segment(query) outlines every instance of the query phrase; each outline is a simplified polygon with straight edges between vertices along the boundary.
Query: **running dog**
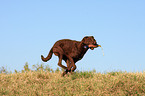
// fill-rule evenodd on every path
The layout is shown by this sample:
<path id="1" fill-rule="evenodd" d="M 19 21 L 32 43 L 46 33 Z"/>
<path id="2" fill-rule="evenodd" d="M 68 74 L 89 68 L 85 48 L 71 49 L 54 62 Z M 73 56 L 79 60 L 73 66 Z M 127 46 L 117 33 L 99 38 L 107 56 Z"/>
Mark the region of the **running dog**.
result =
<path id="1" fill-rule="evenodd" d="M 58 55 L 59 59 L 58 66 L 62 67 L 62 68 L 66 70 L 62 73 L 62 77 L 63 76 L 69 72 L 73 73 L 72 72 L 76 69 L 76 67 L 75 63 L 83 58 L 84 55 L 87 51 L 89 49 L 93 50 L 95 48 L 99 47 L 100 45 L 99 46 L 93 36 L 87 36 L 83 38 L 82 41 L 78 41 L 67 39 L 63 39 L 56 42 L 51 49 L 47 57 L 45 59 L 43 55 L 41 55 L 41 57 L 42 61 L 46 62 L 51 59 L 53 52 L 57 57 Z M 66 62 L 67 66 L 67 67 L 63 65 L 62 64 L 62 60 L 64 60 Z"/>

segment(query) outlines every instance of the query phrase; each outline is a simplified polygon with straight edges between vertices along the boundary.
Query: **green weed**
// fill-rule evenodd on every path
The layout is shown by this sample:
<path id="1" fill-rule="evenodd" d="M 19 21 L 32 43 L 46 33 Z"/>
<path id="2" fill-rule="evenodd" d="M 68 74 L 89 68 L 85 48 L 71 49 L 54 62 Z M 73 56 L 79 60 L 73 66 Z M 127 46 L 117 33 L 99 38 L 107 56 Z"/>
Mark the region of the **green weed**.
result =
<path id="1" fill-rule="evenodd" d="M 78 72 L 80 71 L 76 72 L 71 75 L 71 79 L 73 80 L 75 79 L 86 78 L 84 79 L 89 78 L 93 78 L 93 72 Z"/>

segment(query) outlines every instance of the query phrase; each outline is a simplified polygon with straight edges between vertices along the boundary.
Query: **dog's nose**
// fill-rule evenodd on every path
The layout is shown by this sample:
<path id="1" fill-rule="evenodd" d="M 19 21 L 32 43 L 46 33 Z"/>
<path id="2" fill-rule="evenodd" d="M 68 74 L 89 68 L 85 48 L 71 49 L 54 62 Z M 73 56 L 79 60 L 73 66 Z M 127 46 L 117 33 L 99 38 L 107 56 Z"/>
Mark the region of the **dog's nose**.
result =
<path id="1" fill-rule="evenodd" d="M 97 44 L 93 44 L 97 46 L 97 47 L 101 47 L 101 45 Z"/>
<path id="2" fill-rule="evenodd" d="M 92 44 L 98 46 L 98 44 L 96 43 Z"/>

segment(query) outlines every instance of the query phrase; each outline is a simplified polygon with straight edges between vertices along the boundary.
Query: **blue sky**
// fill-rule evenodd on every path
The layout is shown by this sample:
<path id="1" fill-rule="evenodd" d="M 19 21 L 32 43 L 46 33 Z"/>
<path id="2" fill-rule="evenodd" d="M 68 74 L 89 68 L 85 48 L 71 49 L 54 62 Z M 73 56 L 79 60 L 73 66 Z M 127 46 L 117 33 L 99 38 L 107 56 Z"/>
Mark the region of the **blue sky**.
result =
<path id="1" fill-rule="evenodd" d="M 30 0 L 1 0 L 0 3 L 0 67 L 3 66 L 12 71 L 17 70 L 22 70 L 26 62 L 28 62 L 30 66 L 43 63 L 40 58 L 41 55 L 47 56 L 50 49 L 57 40 L 64 39 L 69 39 L 76 40 L 80 41 L 84 36 L 94 36 L 98 43 L 102 46 L 104 50 L 105 56 L 103 56 L 101 48 L 97 48 L 93 50 L 88 50 L 83 59 L 76 63 L 77 69 L 82 71 L 91 70 L 95 69 L 98 72 L 118 71 L 137 72 L 142 72 L 145 68 L 145 5 L 145 0 L 90 0 Z M 55 70 L 58 66 L 57 63 L 58 59 L 54 54 L 52 59 L 43 65 L 48 65 Z M 62 63 L 65 65 L 65 62 Z"/>

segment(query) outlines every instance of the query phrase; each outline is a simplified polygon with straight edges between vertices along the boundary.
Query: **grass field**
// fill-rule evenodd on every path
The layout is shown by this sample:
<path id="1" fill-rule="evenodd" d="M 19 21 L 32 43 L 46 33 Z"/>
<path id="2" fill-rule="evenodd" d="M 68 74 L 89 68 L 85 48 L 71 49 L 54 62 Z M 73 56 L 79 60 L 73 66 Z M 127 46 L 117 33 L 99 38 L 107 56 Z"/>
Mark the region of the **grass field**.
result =
<path id="1" fill-rule="evenodd" d="M 101 74 L 102 73 L 90 72 L 78 72 L 78 71 L 73 74 L 69 74 L 65 77 L 61 77 L 61 75 L 62 71 L 58 70 L 58 69 L 54 71 L 50 69 L 48 70 L 44 70 L 43 66 L 38 66 L 40 67 L 36 70 L 31 71 L 28 67 L 29 66 L 24 66 L 24 70 L 21 72 L 10 73 L 6 74 L 1 72 L 0 75 L 0 96 L 132 96 L 145 96 L 145 72 L 137 73 L 117 72 L 112 72 Z"/>

